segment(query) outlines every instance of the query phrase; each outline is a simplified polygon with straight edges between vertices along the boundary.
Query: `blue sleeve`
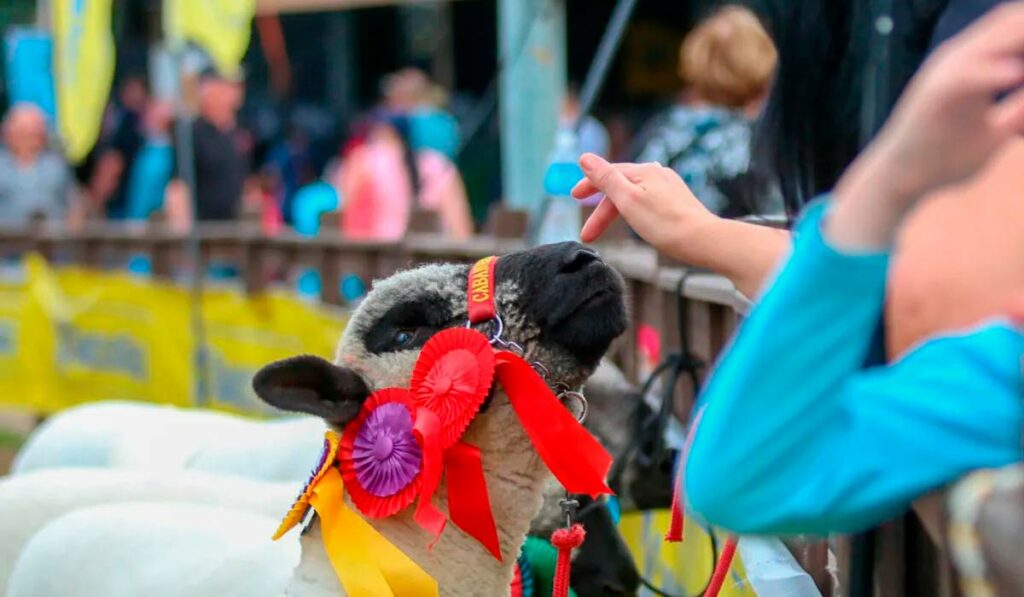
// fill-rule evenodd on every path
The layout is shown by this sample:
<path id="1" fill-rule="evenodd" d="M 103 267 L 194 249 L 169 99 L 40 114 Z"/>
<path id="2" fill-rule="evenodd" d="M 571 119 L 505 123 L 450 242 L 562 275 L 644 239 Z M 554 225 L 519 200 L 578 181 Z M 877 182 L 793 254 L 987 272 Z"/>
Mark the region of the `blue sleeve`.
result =
<path id="1" fill-rule="evenodd" d="M 930 340 L 893 365 L 865 368 L 882 310 L 888 255 L 844 255 L 827 246 L 819 231 L 824 204 L 811 207 L 798 232 L 793 254 L 747 320 L 717 366 L 701 399 L 702 415 L 693 436 L 684 476 L 688 506 L 708 521 L 737 532 L 773 534 L 851 532 L 865 529 L 899 513 L 918 495 L 948 483 L 974 468 L 1000 466 L 1021 460 L 1022 392 L 1021 362 L 1024 338 L 1019 331 L 998 322 L 970 333 Z"/>

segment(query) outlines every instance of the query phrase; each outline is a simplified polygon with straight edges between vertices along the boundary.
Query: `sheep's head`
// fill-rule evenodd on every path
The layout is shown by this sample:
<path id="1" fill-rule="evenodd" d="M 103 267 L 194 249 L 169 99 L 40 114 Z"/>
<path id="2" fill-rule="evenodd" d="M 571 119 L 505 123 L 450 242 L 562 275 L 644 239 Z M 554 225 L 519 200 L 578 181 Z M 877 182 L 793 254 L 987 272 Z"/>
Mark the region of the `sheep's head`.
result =
<path id="1" fill-rule="evenodd" d="M 303 356 L 275 363 L 261 370 L 253 384 L 261 399 L 281 409 L 318 415 L 339 428 L 356 416 L 369 393 L 383 387 L 406 387 L 421 347 L 439 330 L 464 325 L 467 320 L 467 282 L 470 265 L 429 265 L 397 273 L 377 283 L 350 319 L 338 348 L 335 365 L 315 357 Z M 526 360 L 542 363 L 548 371 L 548 383 L 579 386 L 595 368 L 613 340 L 625 330 L 627 324 L 621 277 L 601 260 L 597 253 L 577 243 L 560 243 L 509 254 L 497 261 L 495 300 L 504 325 L 503 338 L 524 347 Z"/>

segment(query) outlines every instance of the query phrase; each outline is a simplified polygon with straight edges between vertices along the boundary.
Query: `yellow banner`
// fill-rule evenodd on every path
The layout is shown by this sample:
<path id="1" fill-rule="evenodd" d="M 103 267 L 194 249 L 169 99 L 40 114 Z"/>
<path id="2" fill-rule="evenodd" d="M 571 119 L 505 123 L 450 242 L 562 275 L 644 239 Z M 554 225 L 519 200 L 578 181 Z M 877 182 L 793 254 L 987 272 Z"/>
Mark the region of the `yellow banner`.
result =
<path id="1" fill-rule="evenodd" d="M 112 0 L 53 0 L 51 6 L 54 44 L 53 63 L 54 82 L 57 96 L 57 113 L 58 127 L 63 140 L 67 157 L 76 164 L 85 158 L 97 140 L 109 95 L 115 64 L 114 42 L 111 30 Z"/>
<path id="2" fill-rule="evenodd" d="M 255 0 L 164 0 L 165 31 L 167 39 L 173 44 L 190 41 L 204 49 L 211 58 L 219 72 L 226 75 L 234 75 L 249 45 L 251 24 L 255 10 Z"/>
<path id="3" fill-rule="evenodd" d="M 197 375 L 197 350 L 191 315 L 193 306 L 189 292 L 170 284 L 120 273 L 91 271 L 83 268 L 52 269 L 39 257 L 26 258 L 22 277 L 0 281 L 0 402 L 42 413 L 51 413 L 79 403 L 106 400 L 131 400 L 185 406 L 207 406 L 246 414 L 266 414 L 273 412 L 256 398 L 249 383 L 257 369 L 273 360 L 306 352 L 330 358 L 345 323 L 343 314 L 278 292 L 249 297 L 239 290 L 215 289 L 203 292 L 202 317 L 206 341 L 203 362 L 207 375 Z M 199 379 L 208 382 L 201 389 Z"/>
<path id="4" fill-rule="evenodd" d="M 208 375 L 203 404 L 226 410 L 247 413 L 276 412 L 256 398 L 251 388 L 252 377 L 259 368 L 273 361 L 301 354 L 315 354 L 331 360 L 345 321 L 338 313 L 303 302 L 292 296 L 277 292 L 254 296 L 247 296 L 236 290 L 207 290 L 203 297 L 203 316 L 206 340 L 205 363 Z"/>

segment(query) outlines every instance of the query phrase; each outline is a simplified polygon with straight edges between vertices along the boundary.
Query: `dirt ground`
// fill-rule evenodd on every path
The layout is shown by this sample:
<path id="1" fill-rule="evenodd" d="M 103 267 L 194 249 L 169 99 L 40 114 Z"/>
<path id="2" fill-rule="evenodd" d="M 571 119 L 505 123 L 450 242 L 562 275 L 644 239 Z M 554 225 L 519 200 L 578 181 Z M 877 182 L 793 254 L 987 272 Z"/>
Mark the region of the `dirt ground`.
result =
<path id="1" fill-rule="evenodd" d="M 0 475 L 6 474 L 17 451 L 21 444 L 35 425 L 34 417 L 16 411 L 6 410 L 0 407 Z"/>

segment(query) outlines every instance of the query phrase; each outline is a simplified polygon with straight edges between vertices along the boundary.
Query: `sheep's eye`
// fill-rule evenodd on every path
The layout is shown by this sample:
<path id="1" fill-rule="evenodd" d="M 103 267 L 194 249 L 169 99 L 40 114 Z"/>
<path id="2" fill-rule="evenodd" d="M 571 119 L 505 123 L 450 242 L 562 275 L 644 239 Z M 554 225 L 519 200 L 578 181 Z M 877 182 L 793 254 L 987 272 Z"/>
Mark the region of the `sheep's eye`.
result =
<path id="1" fill-rule="evenodd" d="M 403 347 L 411 344 L 415 337 L 415 329 L 409 328 L 398 329 L 393 338 L 394 344 L 398 347 Z"/>

